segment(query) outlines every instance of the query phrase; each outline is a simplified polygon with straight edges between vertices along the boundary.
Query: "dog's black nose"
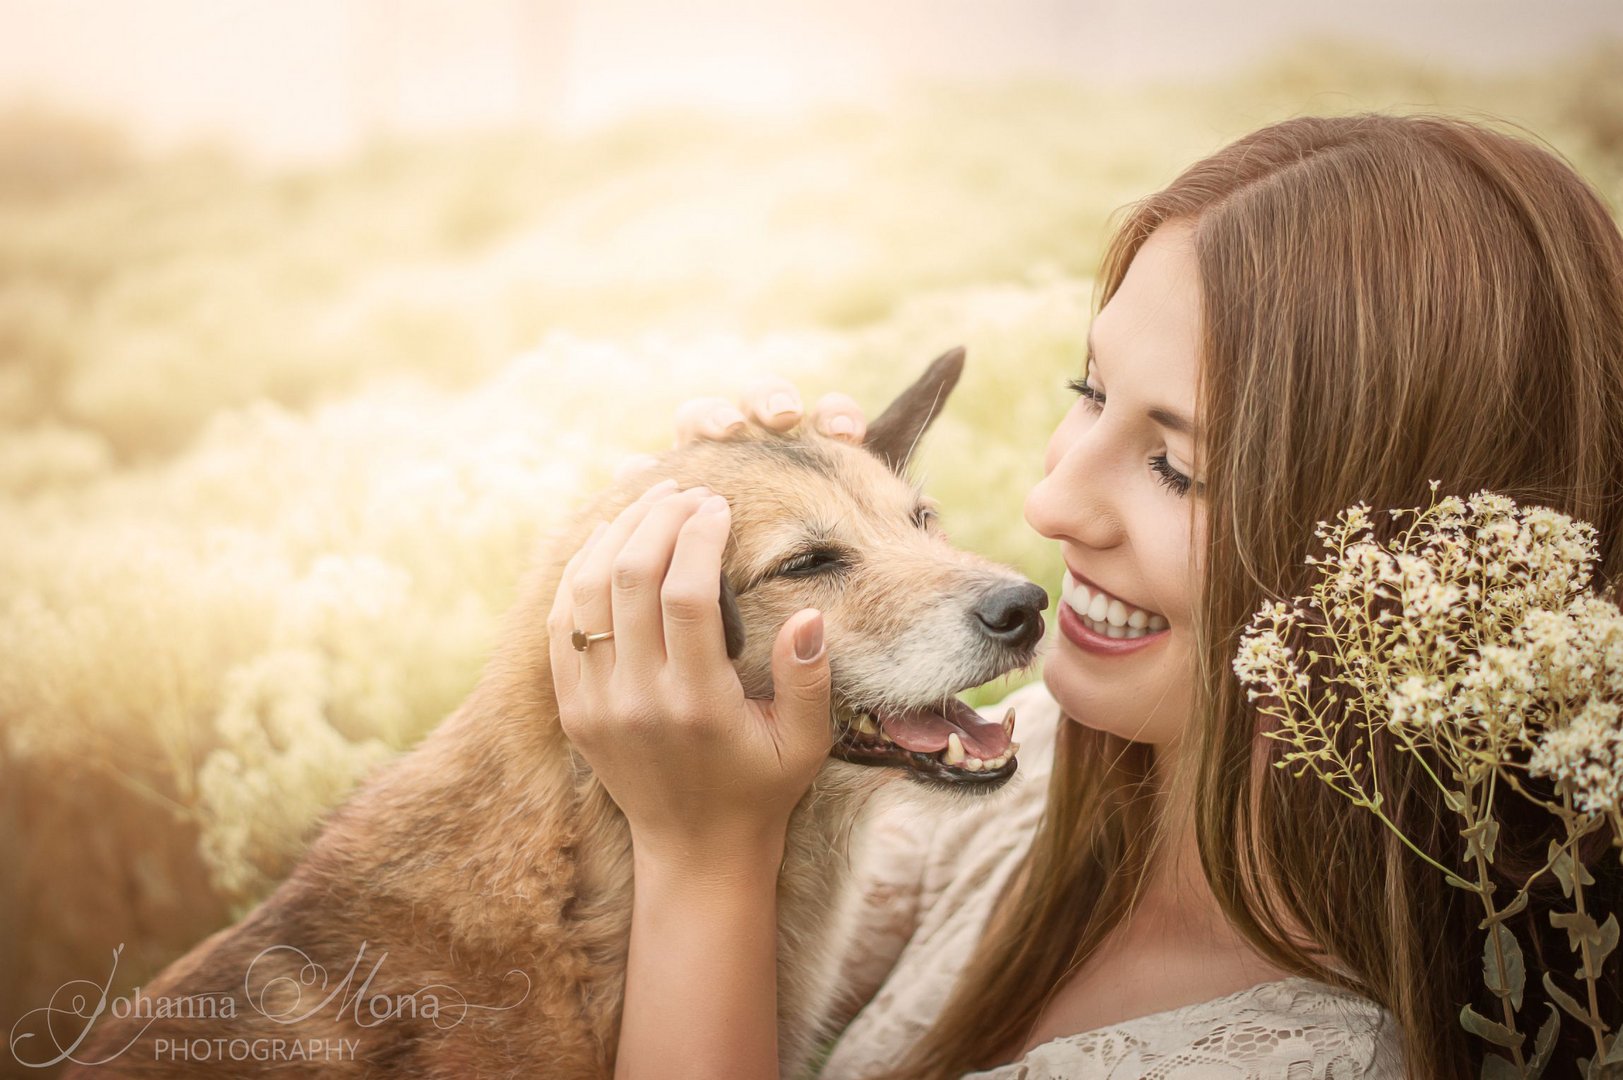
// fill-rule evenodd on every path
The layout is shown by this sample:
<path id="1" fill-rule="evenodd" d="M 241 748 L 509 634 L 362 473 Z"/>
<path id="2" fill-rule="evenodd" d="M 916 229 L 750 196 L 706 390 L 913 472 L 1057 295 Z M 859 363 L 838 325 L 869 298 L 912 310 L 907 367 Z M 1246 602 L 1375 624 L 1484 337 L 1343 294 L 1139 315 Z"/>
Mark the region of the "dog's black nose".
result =
<path id="1" fill-rule="evenodd" d="M 973 610 L 973 614 L 985 633 L 1002 644 L 1015 648 L 1029 647 L 1040 639 L 1045 629 L 1040 612 L 1049 605 L 1046 591 L 1034 583 L 1026 582 L 1018 585 L 999 585 L 983 595 Z"/>

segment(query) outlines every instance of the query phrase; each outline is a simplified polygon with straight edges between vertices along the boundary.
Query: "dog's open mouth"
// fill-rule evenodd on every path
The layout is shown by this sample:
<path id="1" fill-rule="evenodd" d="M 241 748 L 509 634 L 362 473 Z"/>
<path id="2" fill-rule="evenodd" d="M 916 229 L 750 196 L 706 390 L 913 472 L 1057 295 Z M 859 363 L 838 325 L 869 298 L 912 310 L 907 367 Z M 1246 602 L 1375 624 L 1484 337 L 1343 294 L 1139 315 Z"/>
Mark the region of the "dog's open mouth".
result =
<path id="1" fill-rule="evenodd" d="M 976 784 L 1002 781 L 1016 772 L 1018 744 L 1012 740 L 1015 710 L 1010 708 L 1001 723 L 986 720 L 970 706 L 953 697 L 938 707 L 866 710 L 850 706 L 840 707 L 841 730 L 832 747 L 831 755 L 854 764 L 901 767 L 929 779 L 954 784 Z"/>

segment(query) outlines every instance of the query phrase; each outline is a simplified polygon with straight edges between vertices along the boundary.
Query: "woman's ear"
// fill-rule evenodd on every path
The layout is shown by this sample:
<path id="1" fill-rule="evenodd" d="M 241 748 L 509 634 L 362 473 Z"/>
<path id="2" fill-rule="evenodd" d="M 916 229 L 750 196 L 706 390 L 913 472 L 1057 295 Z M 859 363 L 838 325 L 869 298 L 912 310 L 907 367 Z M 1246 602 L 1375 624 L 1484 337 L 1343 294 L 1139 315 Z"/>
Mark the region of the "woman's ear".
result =
<path id="1" fill-rule="evenodd" d="M 719 600 L 727 654 L 730 659 L 736 661 L 742 654 L 746 641 L 745 630 L 736 599 L 736 595 L 725 573 L 720 578 L 720 593 Z"/>
<path id="2" fill-rule="evenodd" d="M 903 472 L 921 436 L 938 414 L 961 374 L 965 356 L 964 347 L 956 347 L 938 357 L 915 383 L 902 392 L 868 428 L 862 446 L 882 459 L 891 470 L 899 475 Z"/>

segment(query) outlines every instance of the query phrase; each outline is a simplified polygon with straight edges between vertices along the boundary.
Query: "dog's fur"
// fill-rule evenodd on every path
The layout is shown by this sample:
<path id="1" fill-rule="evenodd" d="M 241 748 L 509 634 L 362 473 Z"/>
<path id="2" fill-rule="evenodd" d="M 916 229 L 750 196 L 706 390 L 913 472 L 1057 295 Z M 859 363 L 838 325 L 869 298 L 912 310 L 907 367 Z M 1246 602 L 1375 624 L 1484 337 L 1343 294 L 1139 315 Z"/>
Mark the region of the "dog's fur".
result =
<path id="1" fill-rule="evenodd" d="M 730 499 L 733 525 L 724 560 L 722 602 L 730 651 L 748 696 L 771 696 L 771 644 L 784 619 L 806 605 L 823 609 L 836 699 L 891 706 L 926 704 L 1033 662 L 1036 642 L 999 643 L 977 634 L 970 608 L 991 590 L 1025 583 L 1011 571 L 951 547 L 938 527 L 919 515 L 919 491 L 902 476 L 914 445 L 940 409 L 962 366 L 962 350 L 945 354 L 874 423 L 862 448 L 800 429 L 782 435 L 755 428 L 738 441 L 697 443 L 670 451 L 650 471 L 627 478 L 576 517 L 526 579 L 494 656 L 467 701 L 413 751 L 376 775 L 336 811 L 288 880 L 242 921 L 202 942 L 141 991 L 151 1003 L 184 995 L 229 995 L 233 1019 L 99 1017 L 75 1061 L 110 1059 L 97 1074 L 334 1075 L 609 1077 L 617 1045 L 631 912 L 632 850 L 626 821 L 561 732 L 551 683 L 546 617 L 564 562 L 598 521 L 608 520 L 659 476 L 707 486 Z M 791 1077 L 805 1064 L 835 992 L 838 922 L 851 830 L 873 797 L 907 772 L 830 758 L 792 815 L 779 887 L 779 1016 L 783 1074 Z M 174 1044 L 200 1039 L 355 1040 L 354 1058 L 313 1062 L 198 1060 L 199 1045 L 177 1059 Z M 835 580 L 773 573 L 820 534 L 858 556 Z M 894 795 L 952 802 L 964 797 L 922 781 L 894 786 Z M 368 1004 L 385 995 L 384 1020 Z M 439 1016 L 425 1016 L 431 993 Z"/>

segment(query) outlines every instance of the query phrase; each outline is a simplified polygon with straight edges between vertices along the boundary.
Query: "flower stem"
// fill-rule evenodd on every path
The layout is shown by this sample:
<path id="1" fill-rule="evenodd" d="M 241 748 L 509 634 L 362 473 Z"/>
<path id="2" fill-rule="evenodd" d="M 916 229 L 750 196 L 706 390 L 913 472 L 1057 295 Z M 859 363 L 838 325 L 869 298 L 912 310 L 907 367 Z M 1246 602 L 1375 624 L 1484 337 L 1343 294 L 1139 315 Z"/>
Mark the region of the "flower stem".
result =
<path id="1" fill-rule="evenodd" d="M 1597 972 L 1593 969 L 1590 938 L 1585 934 L 1579 938 L 1583 967 L 1583 974 L 1587 989 L 1588 1016 L 1587 1021 L 1595 1040 L 1597 1061 L 1606 1054 L 1605 1032 L 1607 1026 L 1600 1016 L 1596 984 Z M 1576 913 L 1581 916 L 1586 915 L 1583 881 L 1584 868 L 1577 849 L 1577 841 L 1588 829 L 1574 831 L 1574 822 L 1578 816 L 1573 812 L 1571 790 L 1563 790 L 1563 805 L 1566 811 L 1563 818 L 1568 836 L 1567 842 L 1573 865 L 1572 882 Z"/>
<path id="2" fill-rule="evenodd" d="M 1519 1031 L 1509 993 L 1509 975 L 1498 929 L 1499 917 L 1491 896 L 1495 886 L 1490 879 L 1488 864 L 1479 835 L 1474 845 L 1478 892 L 1485 910 L 1485 920 L 1488 927 L 1488 940 L 1492 947 L 1498 972 L 1498 986 L 1506 989 L 1503 993 L 1495 992 L 1500 1000 L 1504 1026 L 1511 1031 Z M 1510 1048 L 1518 1074 L 1526 1076 L 1526 1063 L 1518 1043 Z M 1470 813 L 1468 820 L 1476 819 L 1475 785 L 1468 785 L 1466 791 L 1467 808 Z M 1486 821 L 1492 806 L 1491 787 L 1481 820 Z"/>

